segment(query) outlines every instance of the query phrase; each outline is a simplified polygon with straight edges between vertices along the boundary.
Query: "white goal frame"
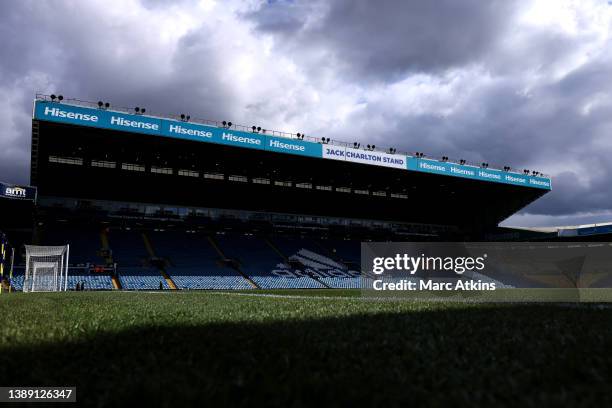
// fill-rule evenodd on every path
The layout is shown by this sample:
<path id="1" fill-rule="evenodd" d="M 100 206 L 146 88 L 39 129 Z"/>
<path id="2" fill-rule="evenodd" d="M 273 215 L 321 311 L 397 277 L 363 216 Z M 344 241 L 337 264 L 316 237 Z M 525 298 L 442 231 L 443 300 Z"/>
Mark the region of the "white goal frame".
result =
<path id="1" fill-rule="evenodd" d="M 47 246 L 25 245 L 26 251 L 26 267 L 23 285 L 23 292 L 43 292 L 66 291 L 68 284 L 69 245 L 61 246 Z"/>

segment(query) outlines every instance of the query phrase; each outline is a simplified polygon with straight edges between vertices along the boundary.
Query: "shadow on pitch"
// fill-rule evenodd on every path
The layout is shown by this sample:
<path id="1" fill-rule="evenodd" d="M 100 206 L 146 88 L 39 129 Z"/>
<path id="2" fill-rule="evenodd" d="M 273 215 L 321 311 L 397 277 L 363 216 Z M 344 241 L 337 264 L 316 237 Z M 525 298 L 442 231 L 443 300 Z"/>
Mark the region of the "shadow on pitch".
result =
<path id="1" fill-rule="evenodd" d="M 257 405 L 261 406 L 358 405 L 469 405 L 474 406 L 609 405 L 609 384 L 612 377 L 611 337 L 612 310 L 539 306 L 487 306 L 479 308 L 403 313 L 368 314 L 322 320 L 219 324 L 185 327 L 150 327 L 99 335 L 77 343 L 44 345 L 26 348 L 5 348 L 0 355 L 1 385 L 76 385 L 79 402 L 83 405 L 110 406 L 140 402 L 157 406 L 182 406 Z"/>

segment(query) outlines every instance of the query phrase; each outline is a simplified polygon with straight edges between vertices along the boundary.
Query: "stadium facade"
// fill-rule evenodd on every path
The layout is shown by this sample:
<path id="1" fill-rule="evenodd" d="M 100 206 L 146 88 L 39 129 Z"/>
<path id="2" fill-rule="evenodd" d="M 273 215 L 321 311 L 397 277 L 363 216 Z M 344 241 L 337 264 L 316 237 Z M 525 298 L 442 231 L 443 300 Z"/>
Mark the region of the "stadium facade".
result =
<path id="1" fill-rule="evenodd" d="M 421 240 L 445 241 L 484 240 L 499 232 L 499 223 L 551 190 L 551 180 L 540 173 L 470 164 L 463 160 L 436 159 L 419 153 L 409 154 L 353 142 L 349 143 L 221 122 L 192 119 L 185 115 L 165 116 L 74 100 L 60 100 L 41 95 L 34 101 L 32 125 L 31 185 L 17 194 L 30 194 L 17 200 L 1 200 L 5 213 L 20 214 L 2 226 L 17 247 L 30 243 L 71 246 L 71 287 L 82 281 L 91 289 L 203 289 L 297 287 L 351 287 L 357 285 L 360 240 Z M 18 277 L 11 282 L 19 289 Z"/>

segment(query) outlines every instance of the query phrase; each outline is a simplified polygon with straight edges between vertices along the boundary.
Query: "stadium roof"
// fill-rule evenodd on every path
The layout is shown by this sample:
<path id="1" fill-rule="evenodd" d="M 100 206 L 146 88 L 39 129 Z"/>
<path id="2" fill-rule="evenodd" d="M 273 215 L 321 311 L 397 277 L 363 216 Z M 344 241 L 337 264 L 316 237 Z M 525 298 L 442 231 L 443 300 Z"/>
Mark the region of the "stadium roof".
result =
<path id="1" fill-rule="evenodd" d="M 95 107 L 72 101 L 54 102 L 40 96 L 35 102 L 32 132 L 31 184 L 37 187 L 40 197 L 61 197 L 77 200 L 103 200 L 186 207 L 197 207 L 380 220 L 425 224 L 460 226 L 467 230 L 482 230 L 494 226 L 550 190 L 550 179 L 539 175 L 525 174 L 403 154 L 356 148 L 349 144 L 273 132 L 236 130 L 234 125 L 205 123 L 147 115 Z"/>
<path id="2" fill-rule="evenodd" d="M 34 119 L 114 130 L 134 132 L 150 135 L 219 144 L 289 154 L 359 163 L 470 179 L 550 190 L 552 180 L 538 172 L 516 171 L 507 166 L 503 170 L 490 168 L 488 162 L 479 165 L 469 164 L 464 160 L 453 162 L 447 157 L 439 159 L 431 158 L 418 153 L 414 155 L 396 152 L 392 149 L 383 150 L 370 145 L 362 146 L 323 138 L 319 139 L 307 136 L 252 127 L 249 133 L 249 127 L 223 122 L 193 119 L 174 115 L 162 116 L 139 113 L 134 110 L 107 108 L 99 102 L 97 104 L 71 99 L 58 102 L 45 95 L 38 95 L 35 101 L 33 113 Z"/>
<path id="3" fill-rule="evenodd" d="M 607 223 L 601 223 L 587 224 L 572 226 L 535 227 L 507 227 L 514 229 L 539 232 L 548 233 L 557 233 L 558 236 L 563 237 L 576 237 L 594 235 L 612 234 L 612 221 Z"/>

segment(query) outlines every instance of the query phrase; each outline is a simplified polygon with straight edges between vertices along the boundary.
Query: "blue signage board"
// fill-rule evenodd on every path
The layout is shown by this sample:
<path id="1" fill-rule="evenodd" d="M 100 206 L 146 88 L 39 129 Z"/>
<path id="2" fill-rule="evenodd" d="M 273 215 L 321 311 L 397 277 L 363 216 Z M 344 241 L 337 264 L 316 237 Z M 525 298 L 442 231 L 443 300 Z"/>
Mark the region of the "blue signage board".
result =
<path id="1" fill-rule="evenodd" d="M 32 201 L 36 200 L 37 192 L 36 187 L 28 186 L 22 186 L 11 184 L 4 183 L 0 182 L 0 198 L 4 198 L 20 200 L 25 200 Z"/>
<path id="2" fill-rule="evenodd" d="M 545 189 L 551 190 L 551 182 L 548 178 L 525 175 L 493 169 L 488 169 L 472 166 L 421 158 L 412 157 L 408 157 L 407 162 L 407 166 L 408 170 L 459 177 L 484 181 L 491 181 L 500 183 Z"/>
<path id="3" fill-rule="evenodd" d="M 547 178 L 502 171 L 408 156 L 356 149 L 287 138 L 247 132 L 188 122 L 105 110 L 47 101 L 36 101 L 34 108 L 34 119 L 107 129 L 220 144 L 239 147 L 320 158 L 353 162 L 449 176 L 551 190 L 551 180 Z"/>
<path id="4" fill-rule="evenodd" d="M 304 141 L 215 127 L 200 124 L 167 119 L 156 118 L 143 115 L 134 115 L 100 109 L 96 109 L 52 102 L 36 101 L 34 115 L 36 119 L 69 124 L 132 132 L 197 141 L 214 143 L 247 148 L 273 151 L 320 158 L 322 154 L 321 144 Z"/>

